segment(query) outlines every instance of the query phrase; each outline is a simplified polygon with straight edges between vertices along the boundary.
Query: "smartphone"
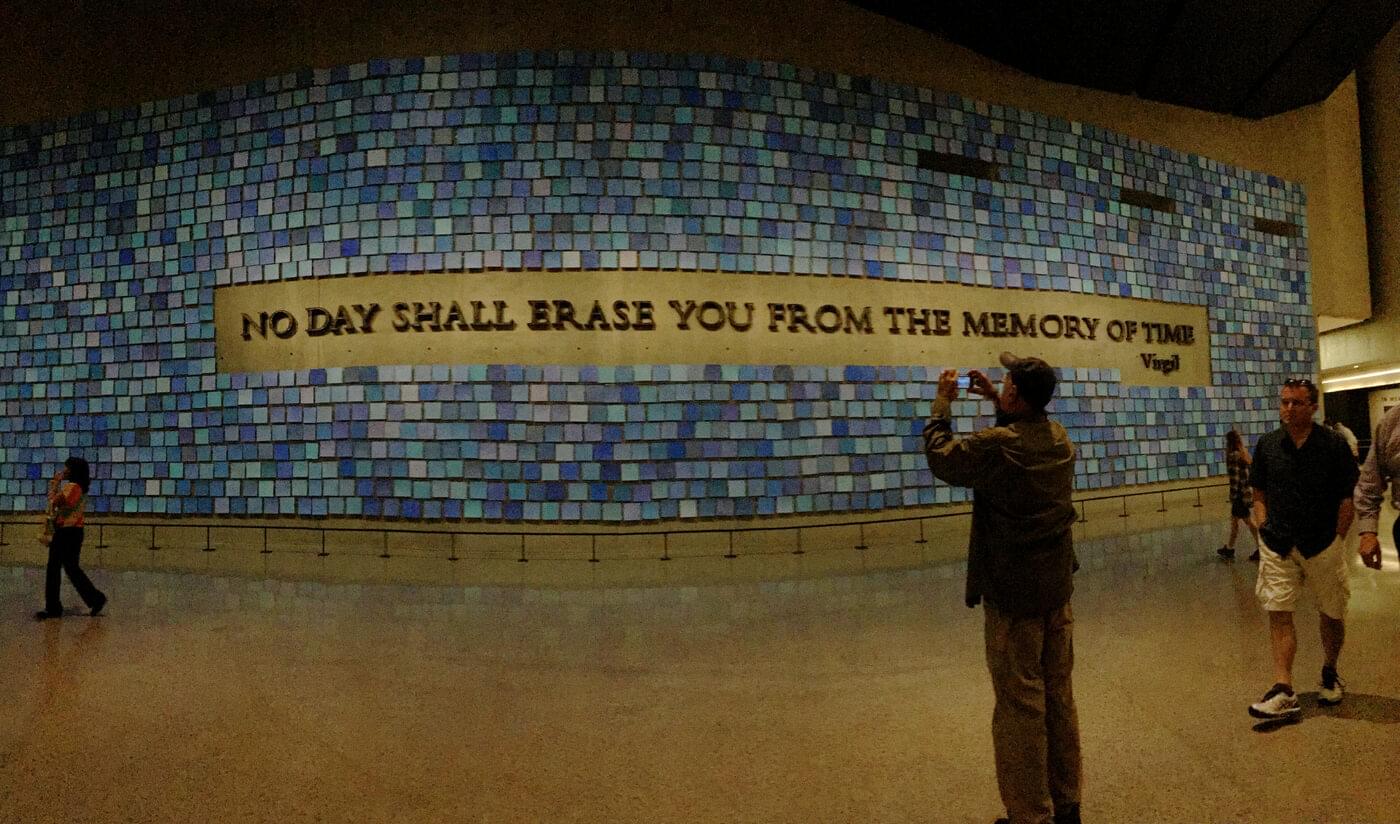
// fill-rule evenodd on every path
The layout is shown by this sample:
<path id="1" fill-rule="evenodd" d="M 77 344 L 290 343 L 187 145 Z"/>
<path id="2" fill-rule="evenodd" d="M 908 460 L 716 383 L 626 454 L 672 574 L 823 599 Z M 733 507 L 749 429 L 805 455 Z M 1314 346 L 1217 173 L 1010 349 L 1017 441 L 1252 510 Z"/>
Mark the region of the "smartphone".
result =
<path id="1" fill-rule="evenodd" d="M 970 385 L 970 379 L 967 375 L 957 377 L 956 384 L 959 389 L 968 389 Z"/>

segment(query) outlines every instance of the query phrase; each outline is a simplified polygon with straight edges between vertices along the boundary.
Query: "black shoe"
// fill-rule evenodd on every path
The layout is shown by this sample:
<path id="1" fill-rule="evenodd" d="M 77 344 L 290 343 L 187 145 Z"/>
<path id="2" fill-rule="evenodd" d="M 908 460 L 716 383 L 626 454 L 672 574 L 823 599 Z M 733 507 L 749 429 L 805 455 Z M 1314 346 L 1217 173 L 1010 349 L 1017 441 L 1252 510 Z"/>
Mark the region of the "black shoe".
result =
<path id="1" fill-rule="evenodd" d="M 1317 703 L 1322 706 L 1335 706 L 1341 703 L 1344 695 L 1344 685 L 1334 667 L 1324 665 L 1321 674 L 1321 684 L 1319 689 Z"/>
<path id="2" fill-rule="evenodd" d="M 61 610 L 57 611 L 40 610 L 34 614 L 34 620 L 39 621 L 61 618 L 63 614 Z"/>
<path id="3" fill-rule="evenodd" d="M 1217 550 L 1217 554 L 1222 560 L 1232 561 L 1235 557 L 1235 550 L 1232 548 L 1227 546 L 1223 546 Z"/>
<path id="4" fill-rule="evenodd" d="M 994 821 L 993 824 L 1010 824 L 1010 821 L 1008 817 L 1000 817 Z"/>
<path id="5" fill-rule="evenodd" d="M 1061 809 L 1055 809 L 1053 824 L 1081 824 L 1080 809 L 1080 805 L 1076 802 Z"/>
<path id="6" fill-rule="evenodd" d="M 1257 548 L 1248 558 L 1249 561 L 1256 562 L 1260 562 L 1260 553 Z"/>
<path id="7" fill-rule="evenodd" d="M 98 617 L 108 601 L 108 598 L 104 595 L 102 595 L 97 605 L 91 608 L 90 615 L 92 617 Z"/>

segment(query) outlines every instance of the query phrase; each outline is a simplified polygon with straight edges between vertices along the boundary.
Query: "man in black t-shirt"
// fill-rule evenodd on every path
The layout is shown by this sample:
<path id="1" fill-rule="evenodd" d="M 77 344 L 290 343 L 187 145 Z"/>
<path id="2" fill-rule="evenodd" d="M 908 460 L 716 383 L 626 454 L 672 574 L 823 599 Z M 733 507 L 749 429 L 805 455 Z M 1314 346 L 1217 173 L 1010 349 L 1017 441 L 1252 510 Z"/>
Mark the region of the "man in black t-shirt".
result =
<path id="1" fill-rule="evenodd" d="M 1297 643 L 1292 613 L 1301 590 L 1306 586 L 1317 601 L 1324 658 L 1318 701 L 1324 706 L 1340 703 L 1344 689 L 1336 668 L 1344 637 L 1344 622 L 1349 595 L 1348 568 L 1345 539 L 1354 517 L 1352 494 L 1359 472 L 1348 446 L 1338 434 L 1314 422 L 1319 392 L 1310 380 L 1288 380 L 1281 391 L 1281 428 L 1260 438 L 1253 457 L 1251 483 L 1255 490 L 1253 516 L 1264 543 L 1255 591 L 1269 617 L 1275 682 L 1260 701 L 1250 706 L 1249 714 L 1260 719 L 1296 718 L 1302 711 L 1292 688 L 1292 667 Z"/>

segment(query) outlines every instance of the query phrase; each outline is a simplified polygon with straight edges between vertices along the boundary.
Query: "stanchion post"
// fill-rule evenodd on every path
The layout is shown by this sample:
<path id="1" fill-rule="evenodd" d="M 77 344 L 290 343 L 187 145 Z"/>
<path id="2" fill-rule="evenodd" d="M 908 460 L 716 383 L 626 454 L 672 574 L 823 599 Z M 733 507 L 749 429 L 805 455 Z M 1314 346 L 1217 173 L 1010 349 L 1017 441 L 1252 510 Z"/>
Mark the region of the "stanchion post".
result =
<path id="1" fill-rule="evenodd" d="M 1196 502 L 1193 506 L 1193 508 L 1202 508 L 1203 504 L 1201 500 L 1201 491 L 1199 485 L 1196 489 Z"/>
<path id="2" fill-rule="evenodd" d="M 151 537 L 149 549 L 153 551 L 160 549 L 156 543 L 156 524 L 150 524 L 151 533 Z"/>
<path id="3" fill-rule="evenodd" d="M 100 549 L 107 548 L 104 537 L 105 524 L 99 524 L 98 544 L 96 544 L 96 548 Z"/>
<path id="4" fill-rule="evenodd" d="M 518 563 L 527 563 L 528 559 L 525 552 L 525 534 L 521 532 L 520 539 L 520 554 L 517 560 Z"/>
<path id="5" fill-rule="evenodd" d="M 1160 508 L 1156 511 L 1160 513 L 1168 511 L 1165 500 L 1165 490 L 1160 493 L 1161 497 L 1161 503 Z"/>
<path id="6" fill-rule="evenodd" d="M 801 555 L 805 554 L 802 544 L 802 527 L 797 527 L 795 531 L 796 533 L 796 547 L 791 554 L 797 555 Z"/>
<path id="7" fill-rule="evenodd" d="M 320 529 L 321 547 L 318 557 L 327 557 L 329 554 L 326 548 L 326 531 L 324 527 Z"/>
<path id="8" fill-rule="evenodd" d="M 734 537 L 734 531 L 730 530 L 728 533 L 728 551 L 723 557 L 730 559 L 738 558 L 734 551 L 733 545 Z"/>
<path id="9" fill-rule="evenodd" d="M 589 562 L 592 563 L 599 563 L 600 559 L 599 560 L 596 554 L 596 544 L 597 534 L 590 535 L 591 543 L 591 552 Z"/>
<path id="10" fill-rule="evenodd" d="M 202 551 L 207 552 L 212 552 L 215 550 L 212 546 L 212 526 L 206 524 L 206 544 Z"/>
<path id="11" fill-rule="evenodd" d="M 1079 523 L 1087 523 L 1087 505 L 1085 501 L 1080 501 L 1080 516 L 1078 520 Z"/>
<path id="12" fill-rule="evenodd" d="M 1130 516 L 1127 509 L 1126 500 L 1127 496 L 1123 495 L 1121 498 L 1122 504 L 1122 511 L 1119 515 L 1120 518 L 1126 518 Z"/>
<path id="13" fill-rule="evenodd" d="M 458 533 L 454 532 L 450 534 L 450 554 L 448 560 L 452 562 L 459 560 L 455 552 L 456 540 Z"/>
<path id="14" fill-rule="evenodd" d="M 669 553 L 669 533 L 663 533 L 663 555 L 658 559 L 662 561 L 667 561 L 671 560 Z"/>
<path id="15" fill-rule="evenodd" d="M 4 530 L 5 522 L 0 521 L 0 546 L 9 546 L 8 542 L 4 538 Z"/>
<path id="16" fill-rule="evenodd" d="M 863 551 L 868 549 L 864 536 L 864 524 L 863 522 L 859 524 L 859 543 L 853 548 L 859 551 Z"/>
<path id="17" fill-rule="evenodd" d="M 918 518 L 919 534 L 919 538 L 914 543 L 918 545 L 928 544 L 928 542 L 925 536 L 924 523 L 924 518 Z"/>
<path id="18" fill-rule="evenodd" d="M 264 526 L 262 529 L 263 546 L 260 554 L 271 554 L 271 551 L 268 545 L 268 528 Z"/>
<path id="19" fill-rule="evenodd" d="M 388 547 L 389 532 L 386 530 L 382 533 L 383 539 L 382 552 L 379 557 L 383 559 L 387 559 L 391 557 Z"/>

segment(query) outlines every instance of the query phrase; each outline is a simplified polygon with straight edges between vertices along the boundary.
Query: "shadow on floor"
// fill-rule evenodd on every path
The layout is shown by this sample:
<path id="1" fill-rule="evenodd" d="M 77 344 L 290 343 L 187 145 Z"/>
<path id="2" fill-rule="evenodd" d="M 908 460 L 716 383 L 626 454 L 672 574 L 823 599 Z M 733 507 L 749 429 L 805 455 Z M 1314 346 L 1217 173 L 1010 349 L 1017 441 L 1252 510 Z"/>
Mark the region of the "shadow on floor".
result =
<path id="1" fill-rule="evenodd" d="M 1377 724 L 1400 724 L 1400 698 L 1360 693 L 1347 693 L 1342 703 L 1334 707 L 1325 707 L 1318 704 L 1316 691 L 1298 693 L 1302 709 L 1301 715 L 1293 719 L 1268 720 L 1255 724 L 1253 728 L 1256 732 L 1267 733 L 1313 718 L 1332 718 L 1365 721 Z"/>

